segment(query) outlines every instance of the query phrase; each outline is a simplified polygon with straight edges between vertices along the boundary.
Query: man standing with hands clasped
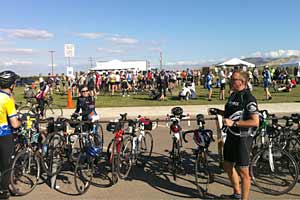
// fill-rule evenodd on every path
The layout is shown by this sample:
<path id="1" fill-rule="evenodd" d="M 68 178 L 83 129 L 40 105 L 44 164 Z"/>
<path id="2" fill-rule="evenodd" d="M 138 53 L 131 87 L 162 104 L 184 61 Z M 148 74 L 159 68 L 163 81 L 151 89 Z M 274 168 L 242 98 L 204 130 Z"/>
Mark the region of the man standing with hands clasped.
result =
<path id="1" fill-rule="evenodd" d="M 256 129 L 259 125 L 258 108 L 256 100 L 247 87 L 248 76 L 247 72 L 234 71 L 231 77 L 231 85 L 232 93 L 225 106 L 225 111 L 213 108 L 209 109 L 209 114 L 218 114 L 224 116 L 223 123 L 227 137 L 224 146 L 223 152 L 224 156 L 224 162 L 223 164 L 224 170 L 228 175 L 233 187 L 233 195 L 222 195 L 221 197 L 225 199 L 239 199 L 248 200 L 250 191 L 251 182 L 251 178 L 249 174 L 249 160 L 253 138 Z M 241 189 L 239 183 L 239 174 L 241 178 Z"/>

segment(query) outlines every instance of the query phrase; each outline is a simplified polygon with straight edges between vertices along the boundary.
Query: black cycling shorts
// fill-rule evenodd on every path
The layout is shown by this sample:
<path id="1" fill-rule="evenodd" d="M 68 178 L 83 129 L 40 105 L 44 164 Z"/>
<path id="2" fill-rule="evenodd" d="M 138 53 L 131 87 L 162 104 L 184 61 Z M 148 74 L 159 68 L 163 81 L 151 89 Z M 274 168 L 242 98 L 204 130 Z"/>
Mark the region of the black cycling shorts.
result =
<path id="1" fill-rule="evenodd" d="M 221 83 L 220 91 L 221 90 L 225 90 L 226 83 Z"/>
<path id="2" fill-rule="evenodd" d="M 236 136 L 228 132 L 227 137 L 224 146 L 223 152 L 224 156 L 224 160 L 233 163 L 237 166 L 241 167 L 245 167 L 249 166 L 251 148 L 253 140 L 253 136 L 243 137 Z"/>

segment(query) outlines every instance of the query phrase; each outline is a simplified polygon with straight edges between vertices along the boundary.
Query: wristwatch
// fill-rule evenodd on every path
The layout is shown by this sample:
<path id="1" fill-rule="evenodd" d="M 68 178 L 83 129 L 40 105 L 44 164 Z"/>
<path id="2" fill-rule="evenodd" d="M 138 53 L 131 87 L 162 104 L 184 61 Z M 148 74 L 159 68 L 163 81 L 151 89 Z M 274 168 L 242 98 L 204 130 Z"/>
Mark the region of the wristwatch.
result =
<path id="1" fill-rule="evenodd" d="M 237 125 L 237 121 L 234 121 L 232 126 L 235 127 L 239 127 Z"/>

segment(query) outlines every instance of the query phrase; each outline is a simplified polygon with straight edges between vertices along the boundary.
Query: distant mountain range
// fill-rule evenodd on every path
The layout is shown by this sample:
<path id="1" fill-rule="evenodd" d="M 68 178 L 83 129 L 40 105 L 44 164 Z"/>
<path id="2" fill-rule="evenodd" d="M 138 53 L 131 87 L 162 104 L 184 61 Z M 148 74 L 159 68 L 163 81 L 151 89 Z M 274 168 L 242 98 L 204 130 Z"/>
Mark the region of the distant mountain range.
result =
<path id="1" fill-rule="evenodd" d="M 271 58 L 255 57 L 251 57 L 242 59 L 242 60 L 255 64 L 257 66 L 265 65 L 274 66 L 279 65 L 283 63 L 285 63 L 291 60 L 300 59 L 300 57 L 296 56 L 289 56 L 291 57 L 277 58 Z"/>

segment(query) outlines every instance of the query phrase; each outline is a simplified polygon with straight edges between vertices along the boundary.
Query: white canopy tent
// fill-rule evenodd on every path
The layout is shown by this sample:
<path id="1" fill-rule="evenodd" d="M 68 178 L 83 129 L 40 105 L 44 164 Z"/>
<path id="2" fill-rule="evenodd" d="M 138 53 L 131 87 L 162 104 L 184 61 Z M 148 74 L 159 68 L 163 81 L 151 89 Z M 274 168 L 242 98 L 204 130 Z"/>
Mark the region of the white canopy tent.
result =
<path id="1" fill-rule="evenodd" d="M 280 64 L 280 67 L 300 67 L 300 59 L 294 59 L 296 60 L 291 60 L 285 63 Z"/>
<path id="2" fill-rule="evenodd" d="M 245 66 L 250 68 L 254 68 L 255 66 L 256 65 L 242 60 L 238 58 L 233 58 L 229 60 L 222 63 L 215 65 L 218 66 Z"/>
<path id="3" fill-rule="evenodd" d="M 145 71 L 147 70 L 149 66 L 149 62 L 145 60 L 143 61 L 126 61 L 114 60 L 110 60 L 112 61 L 96 62 L 96 67 L 89 69 L 91 70 L 100 71 L 119 70 L 126 70 L 141 71 Z"/>

